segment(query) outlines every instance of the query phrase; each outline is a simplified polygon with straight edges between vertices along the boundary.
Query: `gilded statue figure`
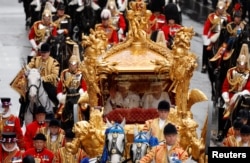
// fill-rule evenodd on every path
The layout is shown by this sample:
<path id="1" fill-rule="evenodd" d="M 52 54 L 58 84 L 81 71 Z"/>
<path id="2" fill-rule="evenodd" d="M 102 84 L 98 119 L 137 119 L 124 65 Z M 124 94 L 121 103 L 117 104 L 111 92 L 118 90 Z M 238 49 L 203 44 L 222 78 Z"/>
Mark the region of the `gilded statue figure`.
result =
<path id="1" fill-rule="evenodd" d="M 91 108 L 90 117 L 90 118 L 89 122 L 85 121 L 80 121 L 74 124 L 72 131 L 75 133 L 75 137 L 72 142 L 66 144 L 66 146 L 67 150 L 74 154 L 77 152 L 78 148 L 83 147 L 88 156 L 91 158 L 101 155 L 102 153 L 103 148 L 104 144 L 104 133 L 106 128 L 105 124 L 102 119 L 103 111 L 102 111 L 98 109 Z"/>

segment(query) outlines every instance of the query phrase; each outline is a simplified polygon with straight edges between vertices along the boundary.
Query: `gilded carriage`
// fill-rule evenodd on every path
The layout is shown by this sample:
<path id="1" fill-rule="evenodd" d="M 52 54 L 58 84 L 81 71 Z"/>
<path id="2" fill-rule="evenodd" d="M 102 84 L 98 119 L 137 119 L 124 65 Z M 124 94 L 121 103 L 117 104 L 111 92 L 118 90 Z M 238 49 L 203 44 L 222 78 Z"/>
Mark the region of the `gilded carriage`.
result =
<path id="1" fill-rule="evenodd" d="M 88 85 L 88 94 L 79 100 L 80 105 L 87 103 L 92 107 L 100 106 L 104 106 L 105 102 L 109 93 L 108 88 L 119 81 L 129 81 L 131 85 L 130 89 L 141 95 L 145 92 L 151 82 L 156 80 L 164 83 L 164 88 L 170 95 L 175 108 L 171 110 L 170 118 L 178 125 L 182 145 L 184 149 L 188 149 L 194 160 L 201 162 L 205 162 L 205 149 L 206 121 L 204 126 L 201 138 L 198 138 L 196 131 L 198 124 L 194 121 L 192 113 L 190 110 L 194 103 L 207 100 L 207 97 L 200 91 L 196 89 L 189 90 L 190 81 L 194 71 L 197 66 L 197 60 L 196 55 L 190 52 L 190 42 L 194 33 L 192 28 L 182 27 L 176 34 L 172 50 L 169 50 L 164 44 L 151 41 L 145 30 L 147 27 L 147 21 L 151 13 L 146 7 L 143 1 L 131 1 L 129 5 L 130 9 L 127 12 L 127 18 L 129 22 L 129 31 L 126 40 L 106 50 L 107 44 L 107 39 L 104 32 L 91 30 L 89 36 L 83 36 L 82 44 L 85 48 L 84 60 L 81 65 L 82 70 Z M 80 127 L 83 131 L 87 129 L 95 130 L 95 137 L 98 137 L 96 133 L 103 133 L 104 123 L 99 121 L 94 122 L 90 121 L 88 124 L 84 121 L 82 125 L 78 124 L 78 135 L 81 135 Z M 78 138 L 69 146 L 72 150 L 74 146 L 79 146 L 80 143 Z M 94 115 L 99 115 L 92 110 L 92 120 Z M 126 128 L 131 131 L 131 125 Z M 98 117 L 102 117 L 100 114 Z"/>

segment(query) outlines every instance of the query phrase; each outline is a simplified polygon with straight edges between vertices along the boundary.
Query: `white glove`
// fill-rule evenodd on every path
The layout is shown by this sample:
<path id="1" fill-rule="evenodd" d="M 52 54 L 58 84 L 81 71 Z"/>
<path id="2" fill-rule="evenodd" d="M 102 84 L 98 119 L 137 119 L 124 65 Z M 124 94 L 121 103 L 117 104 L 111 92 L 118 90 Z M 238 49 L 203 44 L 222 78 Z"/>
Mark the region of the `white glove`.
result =
<path id="1" fill-rule="evenodd" d="M 208 37 L 207 35 L 203 35 L 203 44 L 207 46 L 208 45 L 212 42 L 211 41 Z"/>
<path id="2" fill-rule="evenodd" d="M 38 48 L 38 47 L 34 39 L 31 39 L 30 42 L 32 46 L 32 48 L 36 50 L 37 52 Z"/>
<path id="3" fill-rule="evenodd" d="M 57 98 L 59 101 L 59 103 L 64 104 L 65 104 L 66 100 L 66 94 L 60 93 L 58 95 L 57 93 Z"/>
<path id="4" fill-rule="evenodd" d="M 241 95 L 241 92 L 237 92 L 239 93 L 235 93 L 231 99 L 230 102 L 230 104 L 233 104 L 235 102 L 239 95 Z"/>
<path id="5" fill-rule="evenodd" d="M 243 95 L 250 94 L 250 92 L 247 90 L 243 90 L 241 93 L 241 95 Z"/>
<path id="6" fill-rule="evenodd" d="M 83 95 L 85 91 L 81 88 L 82 89 L 78 89 L 80 90 L 78 91 L 81 97 Z"/>
<path id="7" fill-rule="evenodd" d="M 118 34 L 123 34 L 123 29 L 121 27 L 118 31 Z"/>
<path id="8" fill-rule="evenodd" d="M 222 97 L 225 103 L 229 103 L 229 93 L 227 92 L 223 92 L 222 95 Z"/>
<path id="9" fill-rule="evenodd" d="M 64 33 L 64 29 L 59 29 L 58 28 L 57 33 L 60 34 Z"/>

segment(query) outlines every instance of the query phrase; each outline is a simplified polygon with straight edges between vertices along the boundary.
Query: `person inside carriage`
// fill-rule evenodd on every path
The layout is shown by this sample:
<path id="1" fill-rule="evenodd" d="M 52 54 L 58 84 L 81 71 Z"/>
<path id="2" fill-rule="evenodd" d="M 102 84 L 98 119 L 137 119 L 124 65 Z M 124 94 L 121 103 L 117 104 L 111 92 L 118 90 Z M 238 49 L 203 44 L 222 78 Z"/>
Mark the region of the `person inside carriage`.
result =
<path id="1" fill-rule="evenodd" d="M 21 128 L 20 119 L 16 116 L 12 114 L 11 113 L 11 107 L 10 109 L 11 102 L 11 98 L 1 98 L 1 106 L 0 110 L 1 118 L 0 122 L 2 125 L 0 131 L 0 133 L 5 132 L 13 132 L 16 134 L 17 140 L 17 144 L 20 150 L 25 150 L 25 145 L 23 133 Z M 1 134 L 0 137 L 1 139 Z"/>
<path id="2" fill-rule="evenodd" d="M 67 36 L 71 36 L 71 29 L 72 31 L 71 22 L 71 17 L 69 15 L 65 14 L 65 5 L 63 3 L 59 3 L 57 6 L 57 12 L 56 14 L 52 16 L 52 20 L 55 25 L 56 25 L 57 29 L 57 33 L 59 34 L 63 34 L 65 37 L 66 38 Z"/>
<path id="3" fill-rule="evenodd" d="M 140 96 L 135 93 L 129 90 L 131 85 L 131 83 L 129 82 L 118 82 L 117 84 L 118 88 L 116 90 L 116 87 L 111 87 L 110 90 L 110 95 L 107 100 L 104 109 L 104 115 L 108 114 L 108 113 L 117 108 L 138 108 L 140 105 Z"/>
<path id="4" fill-rule="evenodd" d="M 163 83 L 161 82 L 152 82 L 150 85 L 150 92 L 144 94 L 141 101 L 142 101 L 142 106 L 144 109 L 153 108 L 158 108 L 159 103 L 163 100 L 166 100 L 171 106 L 171 101 L 168 92 L 164 91 L 163 88 Z"/>
<path id="5" fill-rule="evenodd" d="M 125 38 L 125 32 L 127 27 L 125 19 L 123 13 L 120 12 L 117 7 L 115 0 L 108 0 L 107 5 L 106 3 L 106 8 L 110 10 L 111 12 L 111 16 L 110 20 L 113 26 L 115 27 L 118 34 L 119 41 L 123 41 Z"/>
<path id="6" fill-rule="evenodd" d="M 56 96 L 56 88 L 58 80 L 59 72 L 59 64 L 57 60 L 50 56 L 50 45 L 47 43 L 43 43 L 41 46 L 40 51 L 39 49 L 40 56 L 36 56 L 32 58 L 30 62 L 27 64 L 26 68 L 28 69 L 35 68 L 40 69 L 41 78 L 42 80 L 43 86 L 48 95 L 49 99 L 53 102 L 55 107 L 57 107 L 59 103 Z"/>
<path id="7" fill-rule="evenodd" d="M 45 9 L 42 15 L 42 20 L 36 21 L 32 26 L 29 33 L 28 37 L 30 42 L 32 46 L 32 50 L 28 57 L 27 61 L 28 63 L 31 59 L 33 57 L 37 55 L 38 55 L 39 48 L 41 48 L 41 45 L 46 42 L 48 41 L 48 40 L 51 36 L 56 37 L 57 35 L 57 29 L 56 25 L 52 22 L 52 15 L 50 10 L 49 9 Z"/>
<path id="8" fill-rule="evenodd" d="M 217 39 L 220 37 L 220 36 L 223 29 L 225 29 L 226 24 L 229 22 L 231 22 L 231 16 L 227 13 L 226 12 L 226 6 L 225 2 L 221 1 L 220 0 L 217 4 L 216 10 L 214 12 L 209 14 L 206 21 L 205 20 L 203 31 L 203 45 L 202 64 L 202 68 L 201 72 L 204 73 L 206 73 L 208 67 L 208 63 L 209 59 L 213 57 L 213 53 L 212 48 L 214 44 L 218 41 L 221 41 Z"/>
<path id="9" fill-rule="evenodd" d="M 226 28 L 227 30 L 225 35 L 225 39 L 222 45 L 217 52 L 210 60 L 211 61 L 215 61 L 222 58 L 223 60 L 227 60 L 230 59 L 234 51 L 234 50 L 238 50 L 234 48 L 236 48 L 240 49 L 241 46 L 239 47 L 236 46 L 238 40 L 240 39 L 244 39 L 244 33 L 245 35 L 249 33 L 247 30 L 249 29 L 247 23 L 244 21 L 242 21 L 242 12 L 240 11 L 236 11 L 238 12 L 234 12 L 233 17 L 233 21 L 227 24 Z M 237 56 L 232 56 L 235 57 Z"/>
<path id="10" fill-rule="evenodd" d="M 250 89 L 249 70 L 249 62 L 248 51 L 247 54 L 240 54 L 237 60 L 237 63 L 235 67 L 230 68 L 227 72 L 227 74 L 222 86 L 222 97 L 225 103 L 224 107 L 225 109 L 223 119 L 228 119 L 234 108 L 235 103 L 238 97 L 243 95 L 250 94 Z"/>
<path id="11" fill-rule="evenodd" d="M 0 161 L 1 163 L 18 162 L 22 162 L 22 154 L 17 144 L 17 140 L 16 135 L 14 132 L 3 132 L 1 133 L 0 146 Z"/>
<path id="12" fill-rule="evenodd" d="M 60 75 L 60 81 L 58 82 L 57 89 L 57 99 L 59 100 L 60 106 L 57 112 L 58 116 L 62 115 L 61 116 L 62 128 L 65 130 L 73 127 L 74 122 L 74 118 L 73 107 L 75 103 L 76 105 L 79 99 L 87 90 L 87 84 L 82 73 L 79 68 L 80 61 L 77 57 L 76 55 L 72 55 L 69 60 L 69 68 L 63 70 Z"/>
<path id="13" fill-rule="evenodd" d="M 111 11 L 108 9 L 103 9 L 101 13 L 101 15 L 102 23 L 98 24 L 95 25 L 95 29 L 96 31 L 100 30 L 104 31 L 107 35 L 108 41 L 109 46 L 112 47 L 112 45 L 117 44 L 119 41 L 118 34 L 116 29 L 117 28 L 112 25 L 111 24 Z"/>

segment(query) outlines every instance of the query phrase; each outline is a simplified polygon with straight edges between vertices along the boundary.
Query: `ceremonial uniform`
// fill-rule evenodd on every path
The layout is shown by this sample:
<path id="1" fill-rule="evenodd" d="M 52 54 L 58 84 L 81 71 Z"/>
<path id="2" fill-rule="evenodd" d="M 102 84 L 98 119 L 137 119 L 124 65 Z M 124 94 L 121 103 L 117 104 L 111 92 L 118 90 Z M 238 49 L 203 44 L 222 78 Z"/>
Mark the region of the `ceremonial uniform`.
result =
<path id="1" fill-rule="evenodd" d="M 59 148 L 55 154 L 55 157 L 54 162 L 57 163 L 80 163 L 83 158 L 86 157 L 86 153 L 81 149 L 79 148 L 76 154 L 73 155 L 71 152 L 67 151 L 66 147 L 61 147 L 63 148 Z"/>
<path id="2" fill-rule="evenodd" d="M 214 12 L 209 14 L 207 19 L 204 24 L 203 33 L 203 43 L 202 68 L 202 72 L 205 73 L 207 68 L 208 63 L 208 59 L 212 58 L 213 56 L 212 49 L 211 51 L 212 45 L 212 44 L 216 42 L 220 35 L 222 28 L 225 28 L 226 24 L 230 22 L 231 22 L 231 17 L 230 15 L 226 13 L 225 7 L 225 3 L 221 1 L 217 3 L 217 10 Z"/>
<path id="3" fill-rule="evenodd" d="M 25 157 L 29 155 L 34 157 L 35 161 L 41 163 L 52 163 L 54 158 L 54 154 L 49 150 L 45 147 L 46 139 L 45 135 L 41 133 L 39 133 L 33 138 L 34 144 L 34 148 L 31 148 L 25 151 L 25 154 L 24 152 L 23 157 Z"/>
<path id="4" fill-rule="evenodd" d="M 17 139 L 16 138 L 16 133 L 12 132 L 4 132 L 1 134 L 1 138 L 0 143 L 1 141 L 0 150 L 0 163 L 21 163 L 22 161 L 22 156 L 21 152 L 18 147 L 16 143 Z"/>
<path id="5" fill-rule="evenodd" d="M 161 29 L 164 33 L 165 38 L 167 42 L 168 42 L 172 41 L 169 39 L 174 39 L 175 35 L 175 34 L 182 26 L 178 24 L 171 25 L 167 24 L 165 25 L 163 25 Z"/>
<path id="6" fill-rule="evenodd" d="M 46 42 L 49 37 L 52 36 L 57 36 L 57 28 L 55 24 L 53 23 L 48 24 L 50 25 L 44 25 L 43 21 L 39 20 L 40 21 L 36 21 L 31 28 L 29 34 L 29 40 L 35 40 L 36 45 L 38 46 L 40 43 L 45 42 Z"/>
<path id="7" fill-rule="evenodd" d="M 66 14 L 64 14 L 65 10 L 65 6 L 61 3 L 59 3 L 57 7 L 57 14 L 52 16 L 52 20 L 53 22 L 56 26 L 58 31 L 58 33 L 62 33 L 66 36 L 70 36 L 72 26 L 71 28 L 71 21 L 72 21 L 70 16 Z"/>
<path id="8" fill-rule="evenodd" d="M 160 101 L 157 107 L 159 115 L 159 117 L 157 118 L 146 121 L 144 126 L 143 129 L 143 130 L 147 131 L 151 131 L 153 136 L 157 138 L 159 142 L 165 140 L 164 133 L 164 127 L 171 122 L 167 120 L 170 109 L 170 103 L 168 101 L 164 100 L 163 100 L 161 101 Z"/>
<path id="9" fill-rule="evenodd" d="M 80 97 L 83 93 L 87 91 L 87 84 L 84 78 L 82 72 L 77 68 L 79 67 L 75 67 L 75 70 L 73 71 L 69 68 L 62 71 L 60 76 L 60 80 L 57 87 L 57 97 L 60 103 L 64 105 L 65 104 L 61 117 L 62 123 L 62 127 L 65 131 L 68 128 L 72 128 L 74 123 L 73 105 L 77 103 Z M 69 61 L 70 62 L 70 66 L 79 66 L 74 64 L 80 64 L 76 56 L 74 55 L 73 54 Z"/>
<path id="10" fill-rule="evenodd" d="M 241 137 L 240 136 L 234 137 L 236 136 L 232 135 L 227 137 L 223 140 L 223 145 L 226 147 L 239 147 L 240 145 Z"/>
<path id="11" fill-rule="evenodd" d="M 115 44 L 119 42 L 118 35 L 118 34 L 115 27 L 111 25 L 105 26 L 101 24 L 96 24 L 95 29 L 98 30 L 103 30 L 107 35 L 109 45 L 110 44 Z"/>
<path id="12" fill-rule="evenodd" d="M 80 163 L 83 158 L 87 157 L 86 153 L 80 148 L 78 150 L 76 153 L 77 154 L 73 154 L 69 151 L 68 151 L 66 147 L 62 147 L 60 148 L 56 151 L 55 156 L 54 162 L 57 163 Z M 72 141 L 74 139 L 75 135 L 76 134 L 71 131 L 73 130 L 66 130 L 65 133 L 65 139 L 67 143 Z"/>
<path id="13" fill-rule="evenodd" d="M 156 163 L 165 163 L 179 161 L 183 162 L 187 160 L 188 158 L 188 154 L 179 144 L 177 140 L 178 135 L 177 130 L 177 129 L 174 124 L 168 123 L 164 128 L 163 132 L 165 139 L 165 141 L 156 146 L 149 151 L 145 156 L 141 158 L 140 163 L 148 163 L 152 161 L 153 161 Z"/>
<path id="14" fill-rule="evenodd" d="M 155 163 L 168 163 L 168 157 L 175 156 L 176 156 L 178 160 L 184 161 L 188 159 L 188 153 L 182 149 L 178 143 L 177 143 L 173 146 L 169 147 L 164 143 L 155 147 L 147 154 L 143 157 L 141 158 L 140 163 L 148 163 L 154 160 L 155 160 Z"/>
<path id="15" fill-rule="evenodd" d="M 26 150 L 32 148 L 33 146 L 33 139 L 36 135 L 37 133 L 41 133 L 40 131 L 44 126 L 45 128 L 47 124 L 45 122 L 45 118 L 46 112 L 44 107 L 40 106 L 41 107 L 36 108 L 36 113 L 35 111 L 36 120 L 32 122 L 26 126 L 26 132 L 25 130 L 24 140 L 26 143 Z M 44 115 L 44 119 L 39 119 L 40 120 L 42 120 L 38 122 L 38 119 L 37 116 L 40 116 L 42 114 L 43 117 Z"/>
<path id="16" fill-rule="evenodd" d="M 42 60 L 41 56 L 37 56 L 33 58 L 32 58 L 28 65 L 29 68 L 40 68 L 41 70 L 41 74 L 40 72 L 43 81 L 46 82 L 50 83 L 55 86 L 57 85 L 57 81 L 59 74 L 59 64 L 57 60 L 52 57 L 48 56 L 50 57 L 45 61 Z"/>
<path id="17" fill-rule="evenodd" d="M 46 123 L 42 122 L 44 123 L 40 123 L 36 121 L 35 121 L 31 123 L 26 126 L 26 131 L 24 136 L 24 140 L 26 143 L 26 150 L 33 147 L 33 139 L 37 133 L 40 133 L 40 129 L 44 127 L 46 127 Z"/>
<path id="18" fill-rule="evenodd" d="M 38 151 L 34 148 L 30 148 L 32 149 L 28 149 L 23 155 L 23 157 L 30 155 L 34 157 L 35 159 L 36 160 L 41 162 L 39 163 L 52 163 L 54 158 L 54 154 L 49 150 L 45 148 L 41 151 Z"/>
<path id="19" fill-rule="evenodd" d="M 149 20 L 150 22 L 151 31 L 153 32 L 157 30 L 161 29 L 166 22 L 166 18 L 164 14 L 152 14 Z"/>
<path id="20" fill-rule="evenodd" d="M 21 149 L 25 149 L 25 144 L 22 129 L 21 131 L 20 119 L 12 114 L 11 113 L 10 106 L 8 105 L 11 105 L 10 100 L 12 99 L 8 98 L 1 98 L 2 108 L 7 107 L 8 110 L 5 110 L 8 112 L 4 112 L 2 115 L 2 119 L 0 119 L 0 128 L 0 133 L 3 132 L 14 132 L 16 134 L 17 138 L 17 143 L 19 148 Z M 1 135 L 0 137 L 1 139 Z"/>
<path id="21" fill-rule="evenodd" d="M 227 76 L 224 81 L 222 87 L 222 96 L 225 98 L 229 98 L 229 101 L 235 94 L 240 92 L 245 93 L 249 93 L 250 89 L 250 81 L 248 80 L 249 78 L 249 72 L 247 71 L 243 72 L 239 72 L 237 71 L 237 67 L 232 67 L 234 68 L 230 68 L 227 73 Z M 234 83 L 235 85 L 230 84 L 230 83 Z M 235 83 L 236 81 L 238 83 Z M 234 80 L 235 82 L 233 82 Z"/>

